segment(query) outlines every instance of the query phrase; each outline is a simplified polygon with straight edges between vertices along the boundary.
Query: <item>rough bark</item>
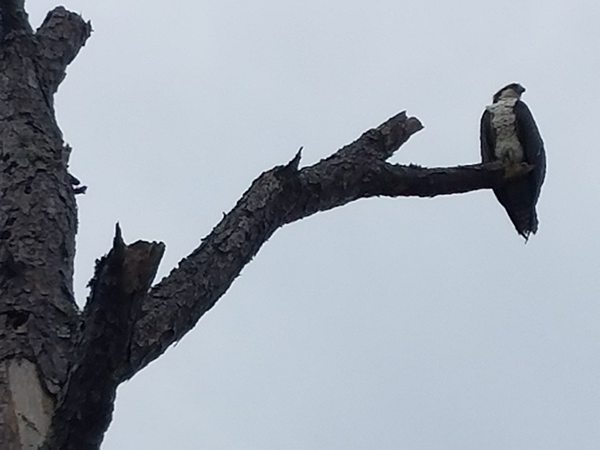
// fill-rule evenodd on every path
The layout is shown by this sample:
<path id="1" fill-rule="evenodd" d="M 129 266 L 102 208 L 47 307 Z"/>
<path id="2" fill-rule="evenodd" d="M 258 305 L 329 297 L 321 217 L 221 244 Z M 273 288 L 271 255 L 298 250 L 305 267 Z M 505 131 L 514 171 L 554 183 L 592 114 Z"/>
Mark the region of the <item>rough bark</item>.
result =
<path id="1" fill-rule="evenodd" d="M 24 0 L 2 0 L 0 3 L 0 38 L 4 37 L 9 33 L 22 31 L 26 33 L 31 33 L 32 30 L 28 20 L 28 17 L 24 8 Z"/>
<path id="2" fill-rule="evenodd" d="M 201 316 L 213 306 L 270 236 L 283 225 L 361 198 L 377 196 L 427 196 L 444 195 L 500 186 L 506 178 L 505 168 L 499 163 L 435 169 L 390 164 L 386 161 L 422 126 L 418 120 L 400 113 L 319 163 L 300 169 L 300 152 L 287 164 L 273 168 L 258 177 L 234 207 L 192 253 L 155 287 L 150 287 L 164 250 L 164 244 L 139 241 L 126 246 L 118 228 L 111 251 L 98 261 L 89 299 L 82 314 L 75 305 L 72 291 L 75 236 L 77 225 L 75 193 L 83 190 L 68 171 L 69 147 L 64 143 L 54 117 L 53 96 L 64 77 L 67 65 L 73 60 L 90 35 L 90 24 L 61 7 L 53 10 L 35 33 L 30 27 L 21 0 L 0 0 L 0 275 L 0 449 L 12 449 L 82 450 L 98 448 L 111 419 L 117 385 L 135 374 L 196 325 Z M 510 176 L 517 176 L 531 169 L 526 166 Z"/>
<path id="3" fill-rule="evenodd" d="M 299 169 L 300 151 L 288 165 L 276 167 L 259 176 L 234 207 L 192 253 L 180 262 L 177 268 L 151 289 L 142 307 L 142 313 L 135 326 L 130 377 L 165 351 L 170 344 L 182 338 L 226 291 L 244 267 L 279 227 L 322 211 L 346 204 L 357 199 L 378 196 L 396 197 L 401 196 L 433 197 L 495 187 L 503 183 L 505 178 L 505 168 L 500 164 L 478 164 L 448 168 L 427 168 L 390 164 L 385 161 L 422 126 L 418 119 L 408 116 L 403 112 L 393 117 L 375 129 L 369 130 L 358 139 L 329 157 L 312 166 Z M 511 175 L 518 176 L 530 170 L 526 165 Z"/>
<path id="4" fill-rule="evenodd" d="M 22 1 L 1 2 L 0 13 L 3 19 L 3 33 L 0 48 L 0 333 L 2 340 L 0 352 L 0 449 L 37 448 L 46 435 L 56 397 L 67 379 L 72 359 L 72 348 L 78 333 L 80 318 L 73 297 L 73 263 L 77 222 L 75 198 L 67 168 L 68 152 L 54 117 L 52 97 L 58 83 L 57 74 L 64 74 L 65 67 L 74 57 L 89 35 L 89 26 L 77 16 L 59 8 L 49 15 L 63 14 L 63 19 L 55 21 L 53 30 L 47 28 L 47 22 L 34 34 L 27 22 Z M 55 40 L 54 58 L 48 58 L 48 40 Z"/>
<path id="5" fill-rule="evenodd" d="M 133 332 L 133 326 L 139 313 L 140 303 L 144 298 L 154 278 L 164 251 L 164 245 L 139 241 L 131 245 L 125 245 L 118 224 L 113 246 L 108 255 L 97 261 L 94 279 L 90 282 L 91 292 L 83 314 L 84 327 L 74 357 L 76 364 L 71 371 L 68 384 L 61 397 L 52 421 L 52 431 L 46 443 L 46 449 L 69 449 L 78 450 L 99 448 L 104 434 L 111 421 L 117 387 L 123 380 L 123 370 L 128 366 L 130 345 Z"/>

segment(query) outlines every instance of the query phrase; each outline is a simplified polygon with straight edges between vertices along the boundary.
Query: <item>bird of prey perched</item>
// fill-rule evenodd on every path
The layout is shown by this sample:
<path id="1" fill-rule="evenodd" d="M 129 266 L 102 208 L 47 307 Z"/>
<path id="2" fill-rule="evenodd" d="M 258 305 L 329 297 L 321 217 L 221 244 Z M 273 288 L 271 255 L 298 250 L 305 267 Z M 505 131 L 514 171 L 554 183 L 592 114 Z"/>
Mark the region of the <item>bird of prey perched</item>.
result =
<path id="1" fill-rule="evenodd" d="M 531 171 L 524 175 L 519 175 L 509 180 L 501 187 L 494 189 L 494 193 L 508 214 L 518 233 L 527 240 L 531 233 L 537 233 L 538 221 L 535 207 L 539 196 L 546 169 L 546 160 L 543 142 L 533 117 L 527 105 L 520 100 L 521 95 L 526 89 L 519 84 L 513 83 L 502 88 L 494 95 L 492 104 L 486 107 L 481 119 L 480 138 L 482 161 L 485 163 L 500 160 L 509 166 L 524 163 L 532 166 Z"/>

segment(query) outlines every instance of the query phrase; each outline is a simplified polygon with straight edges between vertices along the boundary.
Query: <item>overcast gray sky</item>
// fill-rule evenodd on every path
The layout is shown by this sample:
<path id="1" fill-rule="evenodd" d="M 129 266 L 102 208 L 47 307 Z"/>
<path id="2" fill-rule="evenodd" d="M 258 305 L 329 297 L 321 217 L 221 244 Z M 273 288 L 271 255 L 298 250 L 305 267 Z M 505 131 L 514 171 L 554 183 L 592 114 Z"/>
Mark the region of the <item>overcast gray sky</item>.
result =
<path id="1" fill-rule="evenodd" d="M 392 160 L 429 166 L 447 166 L 478 162 L 479 117 L 495 91 L 511 81 L 521 82 L 546 144 L 549 168 L 539 204 L 540 230 L 525 246 L 490 190 L 436 199 L 369 199 L 319 214 L 279 230 L 218 303 L 181 342 L 119 389 L 114 420 L 103 446 L 104 450 L 155 449 L 265 450 L 376 449 L 439 450 L 600 449 L 600 383 L 599 168 L 600 4 L 592 0 L 469 0 L 441 1 L 356 0 L 250 1 L 66 0 L 65 6 L 92 21 L 95 32 L 69 70 L 55 102 L 65 140 L 73 146 L 72 171 L 90 189 L 78 199 L 80 211 L 76 281 L 78 302 L 84 302 L 95 259 L 109 250 L 115 222 L 120 221 L 126 240 L 162 240 L 168 245 L 159 278 L 196 247 L 260 172 L 288 161 L 304 145 L 303 165 L 312 164 L 403 109 L 426 125 Z M 28 1 L 31 20 L 36 28 L 56 0 Z"/>

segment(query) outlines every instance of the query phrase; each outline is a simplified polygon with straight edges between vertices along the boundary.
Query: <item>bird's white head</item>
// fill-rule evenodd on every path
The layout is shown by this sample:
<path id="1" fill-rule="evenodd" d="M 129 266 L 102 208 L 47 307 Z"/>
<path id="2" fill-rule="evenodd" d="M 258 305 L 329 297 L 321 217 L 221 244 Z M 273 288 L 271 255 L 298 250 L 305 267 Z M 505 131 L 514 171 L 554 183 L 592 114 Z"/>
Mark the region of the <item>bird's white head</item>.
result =
<path id="1" fill-rule="evenodd" d="M 493 97 L 493 102 L 496 103 L 501 100 L 509 99 L 514 98 L 519 99 L 524 91 L 525 93 L 525 88 L 517 83 L 512 83 L 500 89 Z"/>

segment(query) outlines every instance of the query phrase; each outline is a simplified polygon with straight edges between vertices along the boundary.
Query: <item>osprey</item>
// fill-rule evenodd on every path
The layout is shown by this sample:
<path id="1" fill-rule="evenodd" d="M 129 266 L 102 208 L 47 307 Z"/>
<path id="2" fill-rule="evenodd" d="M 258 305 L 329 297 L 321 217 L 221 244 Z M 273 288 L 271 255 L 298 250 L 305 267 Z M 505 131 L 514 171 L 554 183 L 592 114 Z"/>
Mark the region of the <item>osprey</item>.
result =
<path id="1" fill-rule="evenodd" d="M 519 84 L 513 83 L 502 88 L 494 95 L 492 104 L 486 107 L 481 120 L 480 134 L 481 154 L 483 163 L 491 162 L 499 160 L 508 165 L 514 165 L 525 163 L 532 166 L 532 170 L 525 175 L 509 180 L 501 187 L 494 189 L 495 195 L 508 214 L 518 233 L 527 240 L 531 233 L 537 233 L 538 221 L 535 207 L 539 197 L 546 170 L 546 161 L 543 142 L 533 117 L 527 105 L 520 100 L 521 95 L 526 89 Z"/>

